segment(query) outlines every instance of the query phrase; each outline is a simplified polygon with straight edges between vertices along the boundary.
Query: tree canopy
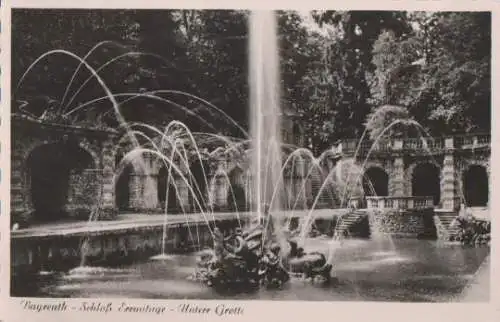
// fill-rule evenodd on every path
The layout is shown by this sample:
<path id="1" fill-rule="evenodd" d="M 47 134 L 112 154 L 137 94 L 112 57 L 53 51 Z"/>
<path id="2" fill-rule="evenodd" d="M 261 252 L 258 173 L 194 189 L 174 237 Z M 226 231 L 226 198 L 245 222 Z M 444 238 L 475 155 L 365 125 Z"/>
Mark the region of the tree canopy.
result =
<path id="1" fill-rule="evenodd" d="M 175 119 L 181 120 L 197 131 L 213 131 L 236 136 L 243 135 L 227 117 L 231 118 L 244 128 L 248 128 L 248 12 L 229 10 L 110 10 L 14 9 L 12 19 L 12 66 L 13 112 L 25 111 L 36 117 L 53 117 L 55 121 L 98 123 L 116 126 L 109 101 L 101 98 L 106 94 L 87 68 L 81 66 L 72 85 L 67 87 L 79 62 L 64 51 L 83 57 L 95 46 L 102 42 L 86 59 L 120 101 L 125 119 L 163 124 Z M 377 127 L 402 116 L 416 120 L 430 133 L 439 134 L 491 130 L 491 14 L 482 12 L 329 11 L 307 13 L 281 10 L 277 14 L 281 65 L 282 105 L 298 113 L 310 147 L 318 153 L 339 139 L 360 136 L 366 126 Z M 22 79 L 27 68 L 41 55 L 50 51 L 56 51 L 43 59 Z M 381 114 L 385 117 L 370 122 L 370 117 Z"/>

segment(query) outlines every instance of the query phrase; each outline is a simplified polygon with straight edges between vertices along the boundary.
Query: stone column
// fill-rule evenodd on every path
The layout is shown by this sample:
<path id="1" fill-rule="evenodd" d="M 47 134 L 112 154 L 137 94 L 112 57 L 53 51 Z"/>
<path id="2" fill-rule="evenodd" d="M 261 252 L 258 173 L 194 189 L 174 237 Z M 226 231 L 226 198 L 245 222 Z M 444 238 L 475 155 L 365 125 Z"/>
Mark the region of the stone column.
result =
<path id="1" fill-rule="evenodd" d="M 293 187 L 294 178 L 291 175 L 291 171 L 285 171 L 281 184 L 283 188 L 282 191 L 282 196 L 281 204 L 285 207 L 283 208 L 288 209 L 289 206 L 292 207 L 295 199 L 295 195 Z"/>
<path id="2" fill-rule="evenodd" d="M 229 174 L 227 173 L 228 167 L 228 161 L 224 158 L 220 158 L 222 159 L 218 159 L 211 169 L 211 173 L 206 175 L 213 175 L 212 179 L 208 180 L 214 182 L 214 199 L 209 201 L 213 202 L 216 209 L 225 210 L 229 207 L 234 207 L 234 201 L 232 195 L 230 184 L 227 177 L 223 173 Z M 228 198 L 231 194 L 230 204 L 228 204 Z"/>
<path id="3" fill-rule="evenodd" d="M 390 195 L 393 196 L 405 196 L 405 186 L 404 169 L 403 148 L 403 140 L 398 139 L 394 141 L 394 146 L 393 148 L 395 152 L 395 157 L 393 163 L 393 172 L 391 177 L 392 181 Z"/>
<path id="4" fill-rule="evenodd" d="M 31 201 L 31 193 L 29 190 L 30 184 L 30 180 L 27 167 L 26 160 L 23 160 L 23 149 L 25 148 L 14 143 L 16 148 L 12 149 L 11 162 L 11 184 L 10 188 L 11 192 L 11 200 L 10 198 L 12 221 L 16 222 L 16 217 L 21 214 L 31 212 L 33 208 Z"/>
<path id="5" fill-rule="evenodd" d="M 458 209 L 456 208 L 460 205 L 455 204 L 455 198 L 457 194 L 457 182 L 455 172 L 455 161 L 453 151 L 454 145 L 453 138 L 445 138 L 445 152 L 442 171 L 441 186 L 441 202 L 442 208 L 450 210 Z"/>
<path id="6" fill-rule="evenodd" d="M 100 209 L 107 208 L 109 207 L 102 207 L 103 198 L 101 191 L 104 178 L 102 170 L 98 168 L 90 169 L 83 169 L 82 171 L 76 170 L 71 171 L 69 179 L 69 185 L 68 198 L 66 206 L 66 210 L 71 216 L 75 216 L 82 218 L 89 215 L 99 208 Z"/>
<path id="7" fill-rule="evenodd" d="M 185 212 L 190 212 L 191 210 L 189 197 L 191 193 L 191 192 L 186 183 L 184 180 L 179 178 L 180 179 L 176 179 L 176 184 L 178 200 L 179 207 Z"/>
<path id="8" fill-rule="evenodd" d="M 140 210 L 143 208 L 142 199 L 142 192 L 143 182 L 144 175 L 136 173 L 134 169 L 134 174 L 133 172 L 130 176 L 129 186 L 130 196 L 130 208 L 134 209 L 135 210 Z"/>
<path id="9" fill-rule="evenodd" d="M 405 194 L 404 170 L 404 161 L 402 157 L 398 156 L 394 159 L 393 166 L 392 182 L 391 189 L 392 190 L 390 193 L 391 196 L 404 196 Z"/>
<path id="10" fill-rule="evenodd" d="M 154 173 L 156 174 L 151 174 L 150 179 L 149 179 L 151 183 L 155 188 L 154 196 L 151 196 L 151 198 L 152 208 L 154 212 L 161 213 L 163 212 L 163 206 L 161 202 L 160 201 L 158 187 L 159 189 L 159 180 L 165 180 L 165 178 L 160 178 L 158 173 Z M 165 197 L 168 198 L 168 196 Z"/>
<path id="11" fill-rule="evenodd" d="M 144 187 L 143 192 L 143 205 L 145 210 L 151 212 L 159 210 L 158 189 L 158 177 L 151 173 L 149 173 L 144 176 L 143 183 Z"/>
<path id="12" fill-rule="evenodd" d="M 305 193 L 306 203 L 306 207 L 307 207 L 311 206 L 315 199 L 315 196 L 313 196 L 312 182 L 312 178 L 310 176 L 305 183 L 305 190 L 304 188 Z"/>
<path id="13" fill-rule="evenodd" d="M 255 199 L 253 188 L 253 178 L 251 172 L 247 172 L 246 177 L 246 185 L 247 189 L 245 191 L 245 197 L 248 209 L 255 209 L 255 202 L 254 197 Z"/>
<path id="14" fill-rule="evenodd" d="M 103 210 L 103 215 L 113 217 L 117 215 L 117 209 L 115 203 L 115 162 L 113 152 L 115 146 L 111 138 L 103 143 L 102 152 L 102 166 L 101 164 L 102 171 L 101 206 Z"/>
<path id="15" fill-rule="evenodd" d="M 292 208 L 297 207 L 295 208 L 301 209 L 306 207 L 306 188 L 301 189 L 305 183 L 305 178 L 308 172 L 307 166 L 307 162 L 300 156 L 295 162 L 295 169 L 291 173 L 290 184 L 287 183 L 290 187 L 292 199 L 293 203 L 291 204 Z"/>
<path id="16" fill-rule="evenodd" d="M 145 154 L 143 158 L 145 166 L 144 172 L 144 176 L 142 180 L 142 189 L 143 209 L 148 212 L 152 212 L 156 210 L 159 206 L 158 195 L 158 178 L 156 174 L 153 169 L 153 157 L 149 154 Z"/>
<path id="17" fill-rule="evenodd" d="M 230 193 L 229 188 L 227 181 L 225 177 L 221 175 L 216 175 L 214 182 L 215 188 L 214 186 L 215 191 L 214 196 L 214 200 L 213 200 L 216 207 L 217 208 L 221 209 L 225 209 L 228 205 L 228 198 L 227 198 Z"/>
<path id="18" fill-rule="evenodd" d="M 293 172 L 292 170 L 292 175 L 296 176 L 297 177 L 304 177 L 306 174 L 307 173 L 306 168 L 306 162 L 302 157 L 298 157 L 295 161 L 295 168 Z"/>

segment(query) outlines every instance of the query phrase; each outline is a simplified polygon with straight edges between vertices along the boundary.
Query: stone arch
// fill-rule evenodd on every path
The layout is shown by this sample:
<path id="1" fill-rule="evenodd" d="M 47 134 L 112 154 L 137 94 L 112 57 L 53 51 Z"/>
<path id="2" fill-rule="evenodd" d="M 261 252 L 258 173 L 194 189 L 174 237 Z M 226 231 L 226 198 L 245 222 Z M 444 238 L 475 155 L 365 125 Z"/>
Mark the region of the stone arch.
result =
<path id="1" fill-rule="evenodd" d="M 383 167 L 379 166 L 373 166 L 365 168 L 362 181 L 363 187 L 363 191 L 365 196 L 374 196 L 372 195 L 381 196 L 389 196 L 389 176 Z"/>
<path id="2" fill-rule="evenodd" d="M 175 173 L 168 173 L 168 169 L 166 166 L 162 166 L 158 172 L 157 177 L 157 187 L 158 201 L 159 205 L 162 210 L 166 210 L 171 213 L 176 212 L 180 210 L 180 195 L 179 190 L 176 183 L 176 177 Z"/>
<path id="3" fill-rule="evenodd" d="M 488 205 L 489 201 L 489 179 L 488 168 L 483 165 L 484 164 L 478 162 L 474 162 L 469 164 L 462 172 L 462 177 L 461 179 L 462 183 L 461 187 L 465 201 L 466 205 L 470 207 L 484 207 Z"/>
<path id="4" fill-rule="evenodd" d="M 93 207 L 99 202 L 102 176 L 99 171 L 100 161 L 97 154 L 88 143 L 65 139 L 63 140 L 38 142 L 32 145 L 25 153 L 24 166 L 25 172 L 25 196 L 29 196 L 30 206 L 34 211 L 34 217 L 42 221 L 51 220 L 56 220 L 66 216 L 89 215 Z"/>
<path id="5" fill-rule="evenodd" d="M 143 163 L 137 163 L 135 158 L 124 161 L 125 156 L 134 150 L 134 146 L 129 142 L 128 136 L 122 136 L 115 145 L 115 149 L 112 149 L 111 156 L 114 163 L 115 173 L 114 192 L 115 204 L 119 210 L 123 211 L 140 208 L 154 209 L 161 205 L 158 198 L 161 195 L 158 190 L 158 175 L 161 168 L 165 166 L 162 158 L 155 154 L 150 153 L 142 154 L 142 160 L 145 166 L 144 168 L 139 165 Z M 179 176 L 174 170 L 174 175 Z"/>
<path id="6" fill-rule="evenodd" d="M 125 141 L 123 137 L 115 143 L 115 147 L 111 151 L 111 156 L 112 158 L 115 162 L 115 166 L 117 165 L 117 161 L 121 160 L 125 154 L 126 155 L 128 152 L 132 151 L 132 147 L 130 143 Z"/>
<path id="7" fill-rule="evenodd" d="M 383 171 L 387 173 L 389 171 L 386 171 L 386 165 L 383 163 L 379 162 L 369 161 L 364 166 L 364 171 L 369 170 L 367 169 L 374 168 Z"/>
<path id="8" fill-rule="evenodd" d="M 441 176 L 442 176 L 440 167 L 436 164 L 427 160 L 422 162 L 417 162 L 411 165 L 408 170 L 410 181 L 411 179 L 411 196 L 433 196 L 434 205 L 439 205 L 441 197 Z"/>
<path id="9" fill-rule="evenodd" d="M 116 179 L 114 186 L 115 203 L 117 208 L 122 211 L 131 209 L 131 183 L 132 185 L 131 179 L 134 172 L 132 165 L 129 164 L 122 167 L 115 173 Z"/>
<path id="10" fill-rule="evenodd" d="M 84 150 L 91 155 L 93 160 L 94 160 L 94 164 L 96 168 L 100 169 L 103 167 L 102 166 L 100 154 L 96 151 L 100 150 L 87 140 L 83 139 L 79 141 L 79 147 Z"/>
<path id="11" fill-rule="evenodd" d="M 116 144 L 116 148 L 112 150 L 111 156 L 114 163 L 115 172 L 114 191 L 115 204 L 118 210 L 125 211 L 132 209 L 132 201 L 133 197 L 132 194 L 133 176 L 136 172 L 133 163 L 122 163 L 122 162 L 126 154 L 132 151 L 130 144 L 123 144 L 122 140 L 118 140 L 120 141 Z"/>
<path id="12" fill-rule="evenodd" d="M 464 157 L 457 160 L 455 173 L 456 179 L 456 191 L 457 195 L 456 197 L 460 198 L 460 204 L 465 202 L 464 188 L 465 190 L 464 181 L 464 175 L 467 170 L 471 167 L 476 166 L 483 167 L 486 171 L 488 179 L 488 187 L 490 186 L 491 170 L 489 159 L 483 157 L 471 158 Z"/>
<path id="13" fill-rule="evenodd" d="M 463 159 L 459 164 L 459 171 L 465 171 L 472 166 L 479 166 L 484 167 L 489 177 L 491 174 L 491 169 L 490 165 L 489 160 L 473 159 Z"/>
<path id="14" fill-rule="evenodd" d="M 97 151 L 97 148 L 92 145 L 91 143 L 86 140 L 79 140 L 77 143 L 78 147 L 88 153 L 92 157 L 94 165 L 96 169 L 101 169 L 101 160 Z M 26 166 L 28 158 L 34 150 L 44 145 L 57 144 L 63 143 L 63 140 L 45 140 L 41 141 L 36 141 L 24 149 L 22 156 L 24 166 Z"/>
<path id="15" fill-rule="evenodd" d="M 44 145 L 51 144 L 61 143 L 63 140 L 34 140 L 28 146 L 23 146 L 19 155 L 20 164 L 19 168 L 21 173 L 20 177 L 21 181 L 22 193 L 25 199 L 24 204 L 25 209 L 29 210 L 33 210 L 33 204 L 30 191 L 31 183 L 30 175 L 28 171 L 28 159 L 31 153 L 36 149 Z M 99 157 L 99 153 L 97 153 L 97 149 L 89 143 L 85 141 L 79 141 L 78 146 L 92 156 L 93 161 L 95 169 L 101 169 L 101 161 Z"/>
<path id="16" fill-rule="evenodd" d="M 245 171 L 237 165 L 232 168 L 230 172 L 228 172 L 229 184 L 227 195 L 227 205 L 230 210 L 241 211 L 247 208 L 247 202 L 245 184 L 246 184 L 245 175 Z"/>
<path id="17" fill-rule="evenodd" d="M 189 169 L 187 174 L 187 180 L 192 189 L 189 195 L 189 203 L 192 211 L 197 212 L 207 210 L 205 209 L 209 204 L 208 196 L 210 181 L 210 170 L 211 168 L 209 160 L 203 158 L 201 159 L 197 158 L 192 160 L 189 164 Z"/>

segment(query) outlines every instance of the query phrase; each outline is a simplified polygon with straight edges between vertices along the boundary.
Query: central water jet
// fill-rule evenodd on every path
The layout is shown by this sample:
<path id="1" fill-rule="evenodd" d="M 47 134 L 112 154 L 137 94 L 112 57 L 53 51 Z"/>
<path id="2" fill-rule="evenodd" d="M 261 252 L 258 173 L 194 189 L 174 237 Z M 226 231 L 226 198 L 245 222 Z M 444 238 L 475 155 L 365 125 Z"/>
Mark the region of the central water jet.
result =
<path id="1" fill-rule="evenodd" d="M 329 282 L 331 266 L 324 255 L 316 252 L 308 254 L 295 242 L 287 239 L 282 228 L 282 218 L 276 216 L 283 208 L 284 185 L 282 176 L 281 139 L 281 125 L 279 63 L 277 23 L 275 11 L 257 11 L 251 13 L 249 19 L 249 68 L 251 144 L 252 210 L 257 220 L 244 229 L 226 236 L 215 227 L 214 232 L 214 248 L 200 255 L 198 263 L 199 270 L 197 276 L 208 284 L 217 288 L 225 289 L 239 285 L 245 289 L 263 285 L 279 287 L 289 280 L 289 272 L 301 273 L 307 278 L 323 277 L 324 281 Z"/>
<path id="2" fill-rule="evenodd" d="M 264 205 L 269 208 L 270 213 L 281 209 L 282 191 L 282 181 L 280 177 L 280 170 L 282 165 L 281 154 L 281 128 L 280 93 L 279 58 L 276 13 L 272 11 L 255 11 L 250 14 L 249 21 L 249 55 L 250 121 L 252 148 L 251 160 L 252 164 L 253 204 L 254 210 L 258 215 L 260 221 L 262 219 Z M 273 192 L 278 189 L 274 197 Z"/>

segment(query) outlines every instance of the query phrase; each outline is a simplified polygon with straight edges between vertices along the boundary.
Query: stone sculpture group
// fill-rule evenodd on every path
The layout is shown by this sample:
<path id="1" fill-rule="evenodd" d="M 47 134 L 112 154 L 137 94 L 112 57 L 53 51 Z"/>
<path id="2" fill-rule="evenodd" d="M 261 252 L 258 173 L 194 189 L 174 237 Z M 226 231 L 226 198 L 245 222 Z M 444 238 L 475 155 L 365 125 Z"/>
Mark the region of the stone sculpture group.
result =
<path id="1" fill-rule="evenodd" d="M 273 288 L 280 288 L 289 281 L 291 274 L 300 275 L 304 278 L 317 282 L 326 283 L 330 282 L 331 264 L 327 263 L 326 257 L 320 252 L 305 253 L 295 240 L 286 239 L 281 243 L 274 229 L 272 217 L 266 213 L 265 219 L 254 223 L 244 230 L 239 229 L 225 237 L 217 227 L 213 228 L 214 240 L 213 248 L 202 252 L 198 257 L 196 278 L 210 286 L 222 291 L 239 289 L 248 290 L 262 287 Z"/>

